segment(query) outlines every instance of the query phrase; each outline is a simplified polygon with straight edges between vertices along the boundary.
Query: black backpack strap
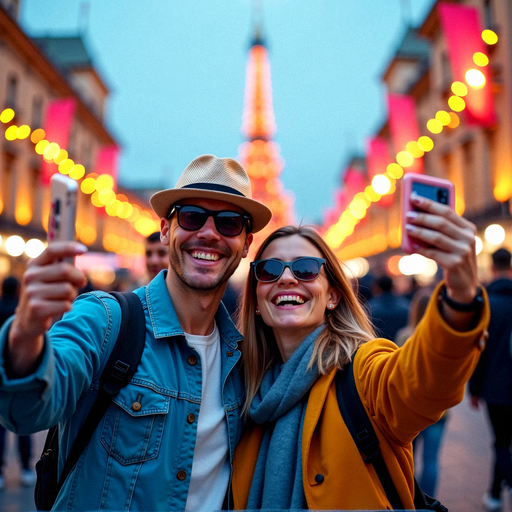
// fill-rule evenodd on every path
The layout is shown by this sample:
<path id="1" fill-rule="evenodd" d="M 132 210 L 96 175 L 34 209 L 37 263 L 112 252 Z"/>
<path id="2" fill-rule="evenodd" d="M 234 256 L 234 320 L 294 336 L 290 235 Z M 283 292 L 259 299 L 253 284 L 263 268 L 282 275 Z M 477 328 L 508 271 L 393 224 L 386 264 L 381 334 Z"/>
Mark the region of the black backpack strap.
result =
<path id="1" fill-rule="evenodd" d="M 372 464 L 380 480 L 389 501 L 393 509 L 403 509 L 403 505 L 384 460 L 379 446 L 379 442 L 372 424 L 362 403 L 356 388 L 353 370 L 353 364 L 351 363 L 342 371 L 338 371 L 336 375 L 336 389 L 338 402 L 341 414 L 345 423 L 353 438 L 359 450 L 363 455 L 363 459 L 366 464 Z"/>
<path id="2" fill-rule="evenodd" d="M 134 375 L 141 358 L 145 343 L 145 317 L 142 305 L 138 296 L 132 292 L 123 293 L 111 292 L 121 306 L 122 319 L 118 338 L 101 376 L 102 387 L 69 453 L 59 480 L 56 493 L 57 496 L 65 480 L 76 464 L 81 454 L 89 442 L 95 429 L 108 408 L 113 397 L 118 393 L 120 389 L 128 384 Z"/>
<path id="3" fill-rule="evenodd" d="M 379 447 L 379 442 L 372 424 L 358 394 L 355 382 L 352 360 L 343 371 L 338 371 L 336 375 L 336 389 L 338 402 L 341 415 L 359 450 L 362 454 L 365 463 L 372 463 L 393 509 L 403 509 L 402 503 L 385 462 Z M 414 505 L 417 510 L 430 510 L 440 512 L 448 512 L 448 509 L 437 500 L 427 495 L 423 492 L 416 479 L 414 479 L 415 490 L 414 495 Z"/>

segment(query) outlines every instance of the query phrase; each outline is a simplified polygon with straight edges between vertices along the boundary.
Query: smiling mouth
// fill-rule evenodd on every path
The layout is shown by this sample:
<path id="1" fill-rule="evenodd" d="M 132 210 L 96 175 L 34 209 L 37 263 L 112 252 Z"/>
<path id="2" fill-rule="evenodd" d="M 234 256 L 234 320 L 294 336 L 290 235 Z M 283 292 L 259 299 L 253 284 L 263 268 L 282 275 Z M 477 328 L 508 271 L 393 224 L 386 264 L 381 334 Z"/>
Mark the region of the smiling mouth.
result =
<path id="1" fill-rule="evenodd" d="M 195 251 L 197 252 L 192 252 L 191 255 L 194 259 L 210 261 L 218 261 L 220 257 L 219 254 L 213 254 L 209 253 L 199 252 Z"/>
<path id="2" fill-rule="evenodd" d="M 275 301 L 275 305 L 278 306 L 296 306 L 301 305 L 305 303 L 305 300 L 301 297 L 297 295 L 283 295 L 278 297 Z"/>

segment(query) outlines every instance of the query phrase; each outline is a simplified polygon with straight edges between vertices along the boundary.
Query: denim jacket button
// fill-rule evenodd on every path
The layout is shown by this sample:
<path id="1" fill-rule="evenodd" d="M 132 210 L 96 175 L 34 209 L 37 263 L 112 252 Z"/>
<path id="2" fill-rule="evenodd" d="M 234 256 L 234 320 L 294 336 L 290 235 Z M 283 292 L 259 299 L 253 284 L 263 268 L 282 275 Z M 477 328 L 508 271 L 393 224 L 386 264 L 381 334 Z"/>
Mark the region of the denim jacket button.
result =
<path id="1" fill-rule="evenodd" d="M 188 414 L 187 418 L 187 422 L 191 424 L 192 423 L 195 421 L 195 415 L 193 413 L 189 413 L 191 414 Z"/>
<path id="2" fill-rule="evenodd" d="M 193 366 L 196 365 L 197 361 L 197 357 L 192 355 L 187 358 L 187 360 L 188 364 Z"/>
<path id="3" fill-rule="evenodd" d="M 131 407 L 133 411 L 137 412 L 141 410 L 141 403 L 137 401 L 136 401 L 132 403 Z"/>
<path id="4" fill-rule="evenodd" d="M 177 475 L 178 480 L 182 481 L 186 479 L 187 475 L 185 471 L 182 470 L 178 472 Z"/>

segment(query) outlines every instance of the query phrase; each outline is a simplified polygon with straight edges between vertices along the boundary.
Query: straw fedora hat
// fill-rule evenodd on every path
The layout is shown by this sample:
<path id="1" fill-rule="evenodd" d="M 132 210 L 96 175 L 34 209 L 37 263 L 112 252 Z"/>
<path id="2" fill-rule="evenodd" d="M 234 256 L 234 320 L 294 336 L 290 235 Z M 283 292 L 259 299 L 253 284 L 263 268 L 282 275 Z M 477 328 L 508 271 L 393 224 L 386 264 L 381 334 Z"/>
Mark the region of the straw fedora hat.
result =
<path id="1" fill-rule="evenodd" d="M 272 218 L 272 211 L 262 203 L 252 199 L 250 179 L 242 166 L 235 160 L 228 158 L 219 158 L 213 155 L 202 155 L 195 159 L 187 166 L 178 180 L 174 188 L 161 191 L 153 195 L 150 199 L 150 203 L 153 209 L 160 218 L 166 218 L 172 205 L 184 199 L 193 198 L 215 199 L 231 203 L 245 210 L 252 218 L 251 226 L 253 232 L 257 232 L 264 228 Z"/>

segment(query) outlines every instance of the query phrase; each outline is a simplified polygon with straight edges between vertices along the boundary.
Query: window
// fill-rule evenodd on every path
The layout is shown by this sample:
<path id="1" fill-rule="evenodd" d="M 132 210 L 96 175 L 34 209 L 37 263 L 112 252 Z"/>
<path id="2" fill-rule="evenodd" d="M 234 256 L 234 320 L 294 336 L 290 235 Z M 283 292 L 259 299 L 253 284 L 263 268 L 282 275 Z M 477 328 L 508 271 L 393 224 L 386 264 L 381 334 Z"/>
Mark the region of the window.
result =
<path id="1" fill-rule="evenodd" d="M 493 28 L 493 14 L 492 1 L 490 0 L 485 0 L 484 3 L 483 10 L 484 8 L 484 20 L 485 26 L 488 30 Z"/>
<path id="2" fill-rule="evenodd" d="M 11 75 L 8 79 L 7 90 L 6 106 L 16 110 L 17 83 L 17 78 Z"/>
<path id="3" fill-rule="evenodd" d="M 35 96 L 32 103 L 32 128 L 35 129 L 42 127 L 42 104 L 43 102 L 41 97 Z"/>

